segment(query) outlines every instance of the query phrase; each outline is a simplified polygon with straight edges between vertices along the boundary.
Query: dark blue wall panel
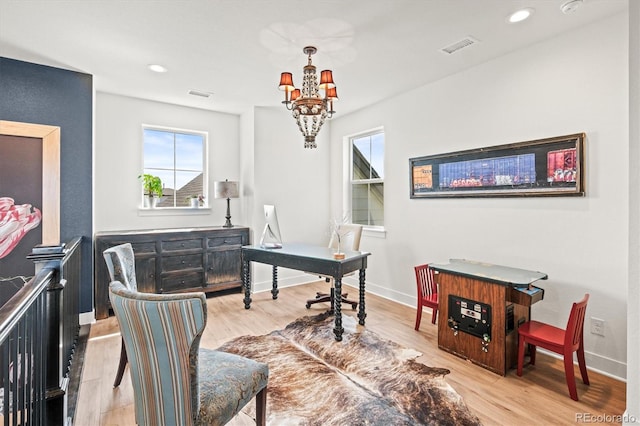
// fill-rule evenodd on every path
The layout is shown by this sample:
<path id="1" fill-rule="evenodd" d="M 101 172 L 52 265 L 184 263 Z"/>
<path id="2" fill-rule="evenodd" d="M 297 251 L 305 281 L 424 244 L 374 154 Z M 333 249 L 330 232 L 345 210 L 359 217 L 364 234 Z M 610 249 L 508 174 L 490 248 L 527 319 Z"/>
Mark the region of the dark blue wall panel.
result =
<path id="1" fill-rule="evenodd" d="M 91 75 L 0 57 L 0 120 L 6 120 L 57 126 L 61 128 L 61 212 L 60 223 L 61 241 L 66 242 L 77 236 L 83 237 L 82 248 L 82 282 L 80 306 L 80 312 L 89 312 L 93 309 L 92 248 L 92 124 L 93 84 Z"/>

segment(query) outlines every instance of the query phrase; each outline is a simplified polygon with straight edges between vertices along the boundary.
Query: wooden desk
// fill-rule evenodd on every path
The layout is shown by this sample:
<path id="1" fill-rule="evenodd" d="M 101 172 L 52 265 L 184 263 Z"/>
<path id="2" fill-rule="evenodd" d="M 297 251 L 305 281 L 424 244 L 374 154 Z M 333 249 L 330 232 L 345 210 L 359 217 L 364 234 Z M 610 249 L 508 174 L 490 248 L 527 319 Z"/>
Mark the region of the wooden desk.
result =
<path id="1" fill-rule="evenodd" d="M 449 264 L 430 264 L 436 273 L 435 277 L 438 284 L 439 309 L 438 320 L 438 346 L 444 350 L 470 360 L 479 365 L 501 375 L 506 375 L 507 370 L 517 365 L 518 326 L 530 319 L 530 305 L 543 299 L 544 291 L 531 285 L 534 281 L 547 279 L 547 275 L 539 272 L 464 260 L 456 260 L 452 259 Z"/>
<path id="2" fill-rule="evenodd" d="M 342 277 L 359 269 L 359 307 L 358 316 L 360 325 L 364 325 L 366 316 L 365 309 L 365 271 L 367 264 L 367 258 L 371 253 L 357 251 L 345 252 L 345 259 L 337 260 L 333 258 L 334 249 L 303 244 L 283 244 L 282 248 L 263 248 L 258 245 L 242 247 L 243 283 L 245 294 L 244 301 L 245 309 L 249 309 L 251 302 L 251 281 L 249 264 L 251 261 L 273 265 L 273 279 L 272 298 L 276 300 L 278 295 L 277 280 L 277 266 L 334 277 L 335 324 L 334 331 L 336 341 L 341 341 L 343 332 L 341 307 L 342 283 Z"/>

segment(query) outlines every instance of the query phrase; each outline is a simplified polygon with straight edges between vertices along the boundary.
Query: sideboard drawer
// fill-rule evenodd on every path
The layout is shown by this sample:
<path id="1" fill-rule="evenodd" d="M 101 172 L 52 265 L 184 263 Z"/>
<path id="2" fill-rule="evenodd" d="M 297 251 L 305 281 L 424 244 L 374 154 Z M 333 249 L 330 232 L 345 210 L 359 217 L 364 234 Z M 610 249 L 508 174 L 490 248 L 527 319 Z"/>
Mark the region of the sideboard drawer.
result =
<path id="1" fill-rule="evenodd" d="M 162 241 L 161 244 L 163 252 L 169 251 L 192 250 L 202 249 L 202 239 L 181 239 L 179 240 L 172 240 Z"/>
<path id="2" fill-rule="evenodd" d="M 204 270 L 198 271 L 186 271 L 179 273 L 163 274 L 161 281 L 161 285 L 158 291 L 159 293 L 178 292 L 196 288 L 202 288 L 204 280 Z"/>
<path id="3" fill-rule="evenodd" d="M 135 254 L 155 254 L 156 249 L 156 245 L 154 241 L 147 241 L 143 242 L 135 242 L 131 243 L 132 245 L 133 250 Z"/>
<path id="4" fill-rule="evenodd" d="M 203 267 L 203 254 L 189 254 L 191 255 L 168 256 L 164 256 L 161 261 L 162 267 L 162 272 L 167 272 L 186 269 L 201 268 Z"/>
<path id="5" fill-rule="evenodd" d="M 209 249 L 218 247 L 231 246 L 241 246 L 243 242 L 242 239 L 242 235 L 228 235 L 228 236 L 208 238 L 207 247 Z"/>

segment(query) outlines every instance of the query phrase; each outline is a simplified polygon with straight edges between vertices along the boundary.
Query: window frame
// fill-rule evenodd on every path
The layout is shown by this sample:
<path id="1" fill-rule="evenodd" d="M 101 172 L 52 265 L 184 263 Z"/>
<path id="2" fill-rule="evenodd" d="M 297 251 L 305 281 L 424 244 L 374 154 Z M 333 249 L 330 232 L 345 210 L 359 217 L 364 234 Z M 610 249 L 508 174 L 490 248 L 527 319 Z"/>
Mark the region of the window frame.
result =
<path id="1" fill-rule="evenodd" d="M 382 178 L 374 178 L 353 180 L 353 166 L 354 162 L 353 155 L 353 141 L 361 138 L 378 134 L 383 134 L 385 141 L 385 148 L 383 151 L 383 162 L 386 170 L 386 135 L 383 125 L 360 132 L 348 135 L 343 138 L 344 144 L 344 157 L 346 160 L 344 163 L 343 173 L 344 177 L 343 182 L 343 201 L 344 211 L 348 212 L 350 224 L 354 222 L 352 217 L 353 211 L 352 198 L 354 185 L 359 184 L 371 184 L 380 183 L 384 186 L 384 173 Z M 363 230 L 375 233 L 380 233 L 381 237 L 385 235 L 385 226 L 384 225 L 363 225 Z M 383 200 L 382 206 L 384 218 L 385 204 Z"/>
<path id="2" fill-rule="evenodd" d="M 141 152 L 141 169 L 144 174 L 145 166 L 145 131 L 149 130 L 177 134 L 196 135 L 202 137 L 203 141 L 202 154 L 202 173 L 203 183 L 202 192 L 205 197 L 203 206 L 197 208 L 193 208 L 189 206 L 179 206 L 175 205 L 177 201 L 174 196 L 174 206 L 166 206 L 151 208 L 144 207 L 144 194 L 142 188 L 140 196 L 139 214 L 144 216 L 151 215 L 170 215 L 179 214 L 181 215 L 208 214 L 211 209 L 211 205 L 209 202 L 209 163 L 208 159 L 209 145 L 209 131 L 187 129 L 175 127 L 147 124 L 141 124 L 141 142 L 140 146 Z M 173 156 L 174 160 L 174 167 L 173 169 L 174 177 L 176 172 L 175 165 L 175 147 Z M 174 187 L 174 194 L 179 190 Z"/>

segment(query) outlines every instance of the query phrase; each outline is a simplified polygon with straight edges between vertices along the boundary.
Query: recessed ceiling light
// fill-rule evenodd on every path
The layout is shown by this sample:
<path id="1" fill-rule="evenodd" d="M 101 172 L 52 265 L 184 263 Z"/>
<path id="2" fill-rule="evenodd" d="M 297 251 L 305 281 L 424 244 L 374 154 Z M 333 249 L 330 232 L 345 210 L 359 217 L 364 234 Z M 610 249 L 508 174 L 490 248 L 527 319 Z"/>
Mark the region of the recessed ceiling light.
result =
<path id="1" fill-rule="evenodd" d="M 561 10 L 564 14 L 568 14 L 573 12 L 581 6 L 583 2 L 582 0 L 570 0 L 561 5 Z"/>
<path id="2" fill-rule="evenodd" d="M 164 66 L 157 64 L 150 64 L 148 67 L 150 70 L 158 73 L 162 73 L 167 72 L 167 68 L 164 67 Z"/>
<path id="3" fill-rule="evenodd" d="M 532 8 L 523 8 L 509 15 L 507 19 L 509 23 L 517 23 L 523 21 L 527 19 L 534 13 L 534 9 Z"/>

